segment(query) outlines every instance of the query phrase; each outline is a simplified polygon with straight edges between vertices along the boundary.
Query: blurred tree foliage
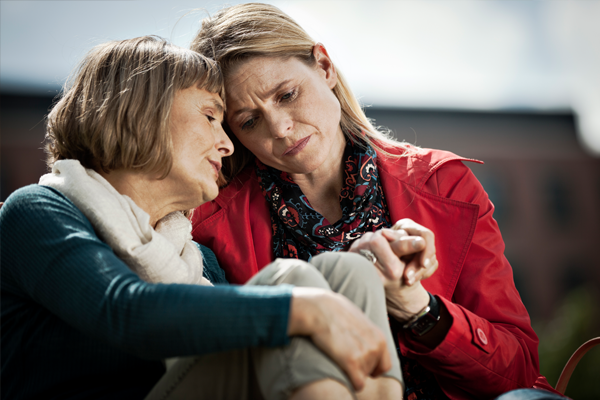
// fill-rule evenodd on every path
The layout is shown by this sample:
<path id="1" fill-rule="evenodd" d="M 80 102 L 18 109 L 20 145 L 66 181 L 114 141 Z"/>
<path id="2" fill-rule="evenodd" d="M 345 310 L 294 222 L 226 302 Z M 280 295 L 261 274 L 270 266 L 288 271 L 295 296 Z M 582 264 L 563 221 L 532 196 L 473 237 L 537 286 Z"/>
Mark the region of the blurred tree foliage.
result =
<path id="1" fill-rule="evenodd" d="M 541 372 L 548 380 L 551 385 L 555 386 L 564 366 L 574 351 L 589 339 L 600 336 L 600 297 L 598 290 L 588 285 L 584 285 L 568 293 L 562 306 L 557 310 L 554 318 L 543 324 L 533 324 L 540 339 L 539 350 L 540 366 Z M 600 399 L 600 345 L 591 350 L 581 359 L 570 380 L 565 394 L 575 400 L 595 400 Z"/>

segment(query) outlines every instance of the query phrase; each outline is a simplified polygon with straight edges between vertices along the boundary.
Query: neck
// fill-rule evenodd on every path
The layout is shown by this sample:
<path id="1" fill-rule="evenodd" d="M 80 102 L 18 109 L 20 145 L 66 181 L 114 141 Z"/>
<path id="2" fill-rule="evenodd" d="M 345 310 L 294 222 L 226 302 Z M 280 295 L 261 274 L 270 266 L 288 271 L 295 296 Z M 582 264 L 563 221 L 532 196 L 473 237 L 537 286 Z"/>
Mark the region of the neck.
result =
<path id="1" fill-rule="evenodd" d="M 159 180 L 149 174 L 130 170 L 116 170 L 109 173 L 98 171 L 120 194 L 130 197 L 136 204 L 136 205 L 149 214 L 151 227 L 155 227 L 158 221 L 169 213 L 183 209 L 176 199 L 170 196 L 173 191 L 164 189 L 161 183 L 165 180 Z"/>
<path id="2" fill-rule="evenodd" d="M 344 136 L 340 129 L 337 139 L 331 149 L 330 157 L 316 170 L 307 174 L 290 174 L 294 181 L 300 188 L 302 192 L 307 198 L 313 208 L 322 215 L 332 224 L 338 221 L 342 216 L 342 212 L 339 200 L 339 196 L 343 185 L 344 177 L 344 159 L 343 159 L 346 143 Z"/>

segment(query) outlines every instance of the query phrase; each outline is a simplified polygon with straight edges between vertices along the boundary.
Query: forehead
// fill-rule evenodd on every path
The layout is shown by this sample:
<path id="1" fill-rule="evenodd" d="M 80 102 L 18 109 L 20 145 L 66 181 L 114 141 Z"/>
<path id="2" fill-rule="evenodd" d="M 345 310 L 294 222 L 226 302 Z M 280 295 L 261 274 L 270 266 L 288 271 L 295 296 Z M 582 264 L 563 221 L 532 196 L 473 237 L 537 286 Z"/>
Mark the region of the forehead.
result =
<path id="1" fill-rule="evenodd" d="M 303 79 L 312 69 L 296 57 L 254 57 L 247 60 L 243 60 L 231 68 L 226 75 L 225 83 L 228 100 L 230 95 L 236 96 L 241 94 L 240 90 L 245 91 L 249 90 L 256 93 L 263 93 L 272 90 L 274 86 L 279 84 L 284 80 Z"/>
<path id="2" fill-rule="evenodd" d="M 210 92 L 205 89 L 201 89 L 197 87 L 193 86 L 189 88 L 180 90 L 176 92 L 174 97 L 173 106 L 175 109 L 183 107 L 211 107 L 215 108 L 217 112 L 224 112 L 224 104 L 219 94 Z"/>

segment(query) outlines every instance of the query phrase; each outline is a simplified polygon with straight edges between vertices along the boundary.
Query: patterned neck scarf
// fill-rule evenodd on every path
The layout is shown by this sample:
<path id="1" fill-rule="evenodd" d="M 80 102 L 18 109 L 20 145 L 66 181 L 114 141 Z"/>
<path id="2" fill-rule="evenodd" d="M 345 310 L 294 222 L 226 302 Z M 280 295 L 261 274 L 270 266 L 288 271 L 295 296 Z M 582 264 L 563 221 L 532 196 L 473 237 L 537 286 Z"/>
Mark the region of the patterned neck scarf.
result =
<path id="1" fill-rule="evenodd" d="M 344 182 L 339 198 L 342 211 L 342 218 L 332 224 L 312 208 L 308 200 L 289 174 L 264 165 L 257 158 L 255 168 L 261 188 L 270 208 L 273 236 L 274 253 L 276 257 L 295 258 L 309 261 L 313 256 L 326 251 L 339 251 L 346 248 L 364 233 L 391 226 L 388 210 L 380 184 L 376 162 L 377 154 L 370 146 L 362 147 L 347 140 L 344 156 Z"/>

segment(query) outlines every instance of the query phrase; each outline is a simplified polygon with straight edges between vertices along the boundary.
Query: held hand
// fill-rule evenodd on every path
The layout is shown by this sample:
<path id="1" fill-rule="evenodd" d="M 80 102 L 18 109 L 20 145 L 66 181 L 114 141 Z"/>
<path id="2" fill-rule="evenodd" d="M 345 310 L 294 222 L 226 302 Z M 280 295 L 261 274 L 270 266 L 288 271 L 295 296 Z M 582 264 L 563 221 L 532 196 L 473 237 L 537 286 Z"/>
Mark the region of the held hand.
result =
<path id="1" fill-rule="evenodd" d="M 420 237 L 409 236 L 405 231 L 401 230 L 382 229 L 375 232 L 367 232 L 353 243 L 349 250 L 360 254 L 364 251 L 372 252 L 376 259 L 374 263 L 385 287 L 387 288 L 408 285 L 407 279 L 404 277 L 406 273 L 406 258 L 425 249 L 425 241 Z"/>
<path id="2" fill-rule="evenodd" d="M 362 254 L 361 251 L 367 251 L 372 253 L 376 259 L 374 263 L 376 267 L 384 287 L 397 286 L 402 283 L 400 281 L 404 272 L 405 264 L 391 246 L 394 242 L 396 250 L 401 247 L 406 247 L 410 245 L 405 232 L 396 232 L 389 229 L 382 229 L 375 232 L 367 232 L 354 241 L 350 247 L 349 252 Z"/>
<path id="3" fill-rule="evenodd" d="M 309 336 L 315 345 L 325 353 L 345 371 L 357 392 L 363 388 L 367 377 L 375 377 L 389 370 L 392 366 L 384 336 L 380 329 L 369 320 L 360 309 L 342 295 L 316 288 L 296 287 L 293 291 L 288 328 L 288 334 L 292 336 L 298 335 Z"/>
<path id="4" fill-rule="evenodd" d="M 393 230 L 383 229 L 379 231 L 366 233 L 353 243 L 349 251 L 360 253 L 362 249 L 370 251 L 376 259 L 374 263 L 379 273 L 386 290 L 387 312 L 399 321 L 404 322 L 425 307 L 430 299 L 420 281 L 434 274 L 438 264 L 435 255 L 435 239 L 432 232 L 408 219 L 398 221 Z"/>
<path id="5" fill-rule="evenodd" d="M 395 253 L 406 262 L 404 274 L 404 279 L 406 284 L 411 285 L 423 279 L 429 278 L 437 269 L 439 264 L 436 257 L 435 236 L 432 231 L 420 225 L 409 219 L 403 219 L 396 222 L 392 228 L 392 230 L 408 235 L 415 240 L 422 238 L 423 242 L 420 242 L 421 247 L 418 252 L 408 253 L 403 246 L 400 239 L 398 245 L 394 245 L 395 241 L 390 245 L 395 248 Z M 393 239 L 392 235 L 384 233 L 388 239 Z"/>

